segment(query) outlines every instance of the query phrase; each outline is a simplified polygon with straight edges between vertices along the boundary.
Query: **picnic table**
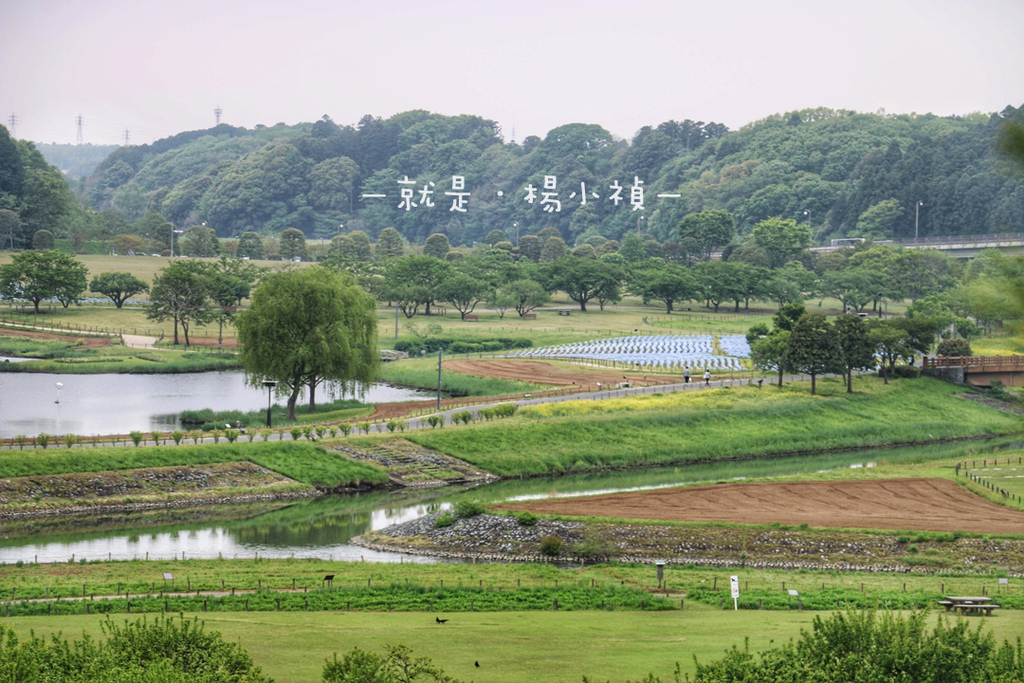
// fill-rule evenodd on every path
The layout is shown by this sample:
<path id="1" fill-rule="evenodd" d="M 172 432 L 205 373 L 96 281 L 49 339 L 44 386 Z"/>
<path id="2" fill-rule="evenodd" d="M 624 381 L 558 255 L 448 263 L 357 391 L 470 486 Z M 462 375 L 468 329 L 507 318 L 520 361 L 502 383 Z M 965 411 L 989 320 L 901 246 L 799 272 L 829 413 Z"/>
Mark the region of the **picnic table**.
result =
<path id="1" fill-rule="evenodd" d="M 560 316 L 570 316 L 571 314 L 571 309 L 557 309 L 557 314 Z"/>
<path id="2" fill-rule="evenodd" d="M 947 596 L 944 600 L 938 601 L 938 604 L 944 607 L 946 612 L 953 611 L 958 611 L 963 615 L 984 613 L 985 616 L 991 616 L 993 610 L 1001 608 L 1000 606 L 994 603 L 992 597 L 984 596 Z"/>

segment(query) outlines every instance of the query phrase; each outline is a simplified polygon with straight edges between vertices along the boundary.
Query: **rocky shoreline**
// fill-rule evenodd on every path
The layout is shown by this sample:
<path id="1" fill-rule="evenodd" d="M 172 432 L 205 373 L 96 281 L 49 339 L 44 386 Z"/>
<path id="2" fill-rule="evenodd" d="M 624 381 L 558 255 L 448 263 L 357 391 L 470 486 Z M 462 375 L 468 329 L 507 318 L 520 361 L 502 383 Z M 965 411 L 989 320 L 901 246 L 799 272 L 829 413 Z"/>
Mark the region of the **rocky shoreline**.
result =
<path id="1" fill-rule="evenodd" d="M 614 561 L 630 563 L 684 565 L 789 570 L 827 570 L 927 574 L 949 571 L 972 573 L 1005 572 L 1014 577 L 1024 577 L 1024 539 L 988 539 L 984 537 L 945 537 L 934 535 L 909 538 L 894 534 L 833 531 L 780 527 L 743 527 L 702 525 L 617 524 L 540 519 L 528 527 L 521 524 L 516 516 L 485 514 L 459 519 L 449 526 L 436 527 L 439 512 L 351 539 L 351 543 L 370 549 L 481 562 L 540 562 L 574 564 Z M 547 536 L 559 539 L 561 550 L 556 554 L 541 553 L 541 543 Z"/>

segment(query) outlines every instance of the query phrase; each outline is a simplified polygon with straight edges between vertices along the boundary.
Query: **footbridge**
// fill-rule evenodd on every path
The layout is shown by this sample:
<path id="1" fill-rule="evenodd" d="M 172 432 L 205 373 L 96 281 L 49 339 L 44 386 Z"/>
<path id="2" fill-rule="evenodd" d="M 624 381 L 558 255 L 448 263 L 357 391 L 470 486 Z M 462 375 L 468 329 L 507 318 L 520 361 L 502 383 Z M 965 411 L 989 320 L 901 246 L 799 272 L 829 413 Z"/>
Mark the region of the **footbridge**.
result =
<path id="1" fill-rule="evenodd" d="M 937 376 L 950 381 L 988 387 L 996 380 L 1007 386 L 1024 386 L 1024 355 L 1007 356 L 924 357 L 921 370 L 926 374 Z"/>
<path id="2" fill-rule="evenodd" d="M 1024 233 L 1004 233 L 1006 234 L 964 235 L 895 240 L 875 240 L 874 244 L 886 244 L 903 247 L 907 249 L 934 249 L 947 252 L 955 258 L 972 258 L 983 250 L 996 249 L 1010 255 L 1024 255 Z M 828 252 L 850 247 L 860 240 L 850 239 L 836 239 L 831 246 L 813 247 L 808 251 L 817 252 Z"/>

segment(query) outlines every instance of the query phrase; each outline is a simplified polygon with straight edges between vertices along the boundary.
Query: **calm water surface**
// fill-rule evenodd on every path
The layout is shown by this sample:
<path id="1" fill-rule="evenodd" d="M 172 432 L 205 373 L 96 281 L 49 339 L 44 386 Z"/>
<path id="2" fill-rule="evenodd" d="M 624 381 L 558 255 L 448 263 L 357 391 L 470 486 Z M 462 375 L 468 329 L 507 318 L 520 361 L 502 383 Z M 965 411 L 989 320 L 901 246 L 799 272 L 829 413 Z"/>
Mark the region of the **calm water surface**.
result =
<path id="1" fill-rule="evenodd" d="M 100 434 L 125 434 L 131 431 L 170 431 L 180 427 L 179 412 L 190 409 L 247 410 L 267 408 L 268 391 L 246 386 L 242 372 L 230 371 L 177 374 L 131 374 L 63 375 L 39 373 L 0 373 L 0 436 L 73 433 L 84 436 Z M 379 384 L 371 386 L 362 398 L 369 403 L 404 401 L 430 396 L 422 392 Z M 318 389 L 318 400 L 329 401 L 330 391 Z"/>

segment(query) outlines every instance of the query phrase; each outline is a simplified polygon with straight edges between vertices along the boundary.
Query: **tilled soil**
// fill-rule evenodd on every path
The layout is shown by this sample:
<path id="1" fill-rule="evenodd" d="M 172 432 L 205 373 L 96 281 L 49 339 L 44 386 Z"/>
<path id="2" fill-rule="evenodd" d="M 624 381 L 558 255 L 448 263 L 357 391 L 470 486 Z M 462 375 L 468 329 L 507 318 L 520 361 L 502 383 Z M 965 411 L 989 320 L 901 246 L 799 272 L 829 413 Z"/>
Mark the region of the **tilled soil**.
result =
<path id="1" fill-rule="evenodd" d="M 833 528 L 1024 534 L 1024 512 L 1003 507 L 972 494 L 952 481 L 928 478 L 872 481 L 764 483 L 743 483 L 634 492 L 579 498 L 540 500 L 501 506 L 506 509 L 558 515 L 650 520 L 800 525 Z"/>
<path id="2" fill-rule="evenodd" d="M 632 372 L 610 371 L 601 367 L 588 368 L 584 366 L 557 366 L 547 362 L 534 360 L 491 359 L 459 359 L 443 362 L 443 368 L 455 372 L 479 376 L 531 382 L 539 384 L 557 386 L 568 386 L 575 385 L 597 389 L 597 383 L 601 383 L 603 388 L 611 388 L 621 382 L 629 382 L 636 386 L 645 386 L 681 382 L 682 376 L 658 375 L 648 375 Z"/>

